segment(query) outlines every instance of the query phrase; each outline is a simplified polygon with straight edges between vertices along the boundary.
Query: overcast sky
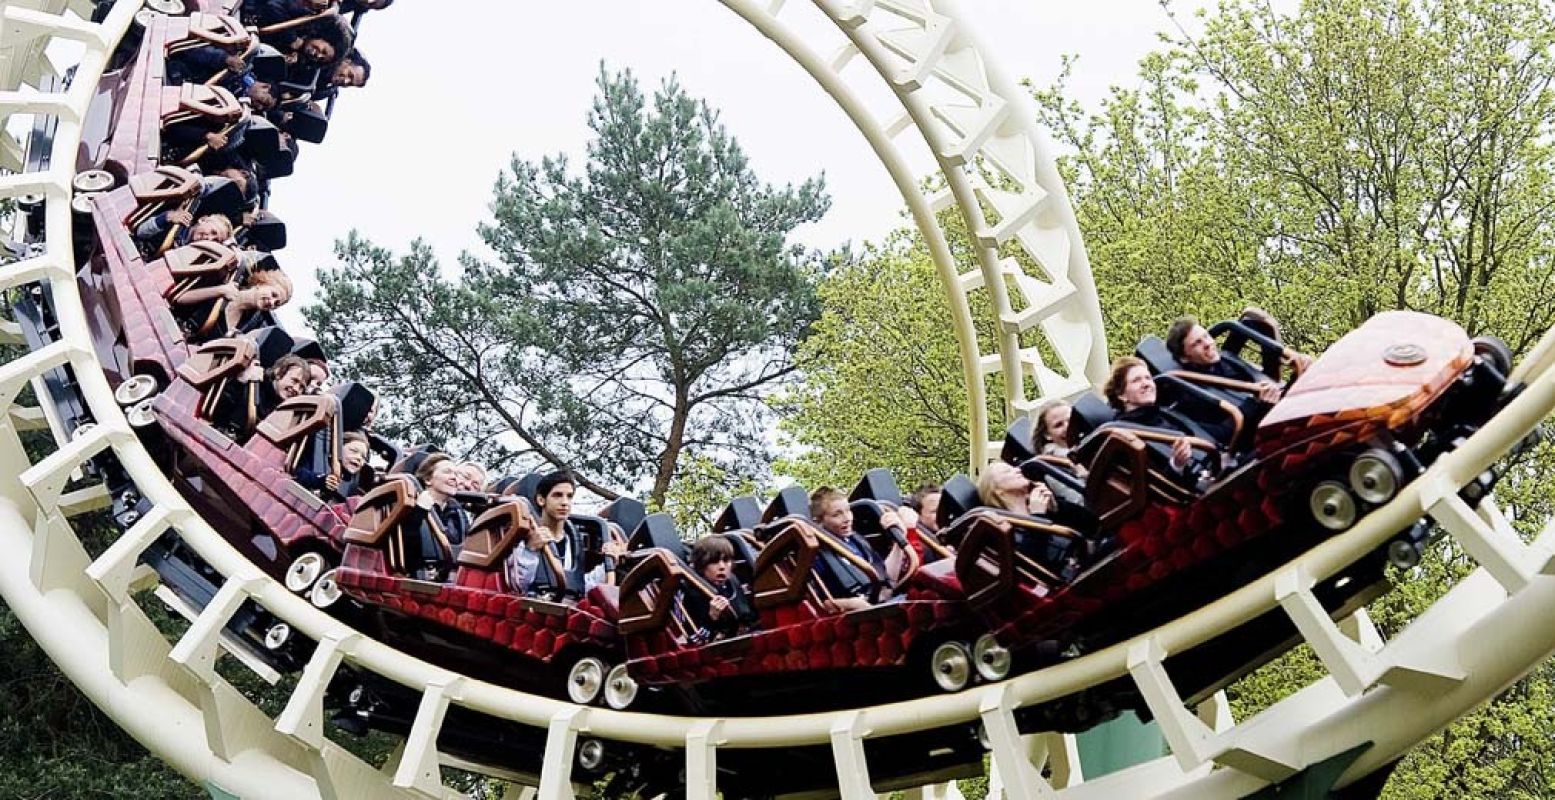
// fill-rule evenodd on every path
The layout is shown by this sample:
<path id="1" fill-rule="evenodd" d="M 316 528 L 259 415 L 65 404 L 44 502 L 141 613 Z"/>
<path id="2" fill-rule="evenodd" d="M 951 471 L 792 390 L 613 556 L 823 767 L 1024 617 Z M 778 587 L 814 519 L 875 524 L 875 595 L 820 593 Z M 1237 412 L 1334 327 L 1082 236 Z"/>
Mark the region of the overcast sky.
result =
<path id="1" fill-rule="evenodd" d="M 816 248 L 877 239 L 902 224 L 900 195 L 851 123 L 800 67 L 750 25 L 714 0 L 460 0 L 456 3 L 406 0 L 365 18 L 360 42 L 375 69 L 369 88 L 345 91 L 326 143 L 305 147 L 295 175 L 276 182 L 272 207 L 288 221 L 289 247 L 280 257 L 299 282 L 300 298 L 312 297 L 315 269 L 333 264 L 332 243 L 353 227 L 377 243 L 400 250 L 416 236 L 427 238 L 447 264 L 462 250 L 478 247 L 474 225 L 485 219 L 493 182 L 515 152 L 530 160 L 559 151 L 579 156 L 587 139 L 586 116 L 600 63 L 633 70 L 649 90 L 673 72 L 690 93 L 708 99 L 741 143 L 762 179 L 781 184 L 824 172 L 834 203 L 826 219 L 798 231 L 799 239 Z M 1172 24 L 1155 0 L 1095 0 L 1062 4 L 1053 0 L 961 0 L 962 12 L 1007 75 L 1047 84 L 1056 77 L 1064 53 L 1081 58 L 1071 85 L 1073 97 L 1094 108 L 1112 85 L 1134 85 L 1136 63 Z M 787 0 L 798 26 L 817 13 L 805 0 Z M 1204 0 L 1178 0 L 1179 14 L 1187 18 Z M 293 307 L 287 324 L 302 326 Z"/>

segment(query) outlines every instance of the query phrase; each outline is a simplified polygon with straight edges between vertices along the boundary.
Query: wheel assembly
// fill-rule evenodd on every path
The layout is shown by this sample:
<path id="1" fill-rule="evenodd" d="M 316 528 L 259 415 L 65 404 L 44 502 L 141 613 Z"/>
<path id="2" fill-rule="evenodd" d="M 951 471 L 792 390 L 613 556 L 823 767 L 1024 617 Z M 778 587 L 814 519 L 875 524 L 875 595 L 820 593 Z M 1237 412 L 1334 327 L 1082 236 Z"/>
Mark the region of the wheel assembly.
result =
<path id="1" fill-rule="evenodd" d="M 972 656 L 965 644 L 957 641 L 949 641 L 941 644 L 934 649 L 930 657 L 930 670 L 935 683 L 945 692 L 956 692 L 966 688 L 974 671 Z"/>
<path id="2" fill-rule="evenodd" d="M 618 664 L 609 670 L 605 680 L 604 695 L 607 705 L 611 708 L 617 710 L 625 710 L 634 702 L 638 694 L 639 686 L 635 679 L 628 674 L 625 664 Z"/>
<path id="3" fill-rule="evenodd" d="M 1346 530 L 1354 524 L 1357 518 L 1358 510 L 1355 498 L 1343 484 L 1337 481 L 1330 480 L 1319 483 L 1312 490 L 1309 496 L 1309 508 L 1315 520 L 1326 529 L 1336 532 Z"/>
<path id="4" fill-rule="evenodd" d="M 285 585 L 290 591 L 300 594 L 306 594 L 329 566 L 321 554 L 310 552 L 302 554 L 295 558 L 285 574 Z"/>
<path id="5" fill-rule="evenodd" d="M 599 696 L 604 685 L 607 669 L 603 661 L 593 655 L 579 659 L 569 670 L 566 680 L 566 689 L 569 699 L 576 704 L 583 705 L 592 704 Z"/>
<path id="6" fill-rule="evenodd" d="M 344 594 L 335 580 L 336 570 L 330 569 L 318 578 L 308 596 L 311 603 L 317 608 L 326 609 L 334 605 Z"/>
<path id="7" fill-rule="evenodd" d="M 159 13 L 171 16 L 182 15 L 188 13 L 183 0 L 145 0 L 146 7 Z"/>
<path id="8" fill-rule="evenodd" d="M 1385 504 L 1395 496 L 1402 482 L 1403 470 L 1397 459 L 1392 453 L 1380 448 L 1371 448 L 1355 459 L 1349 471 L 1349 486 L 1361 500 L 1376 505 Z"/>
<path id="9" fill-rule="evenodd" d="M 134 406 L 148 399 L 157 391 L 158 385 L 156 380 L 148 375 L 138 374 L 121 383 L 114 391 L 115 400 L 122 406 Z"/>
<path id="10" fill-rule="evenodd" d="M 998 643 L 993 634 L 987 633 L 978 637 L 973 648 L 974 663 L 979 676 L 990 682 L 1004 679 L 1009 674 L 1013 661 L 1010 651 Z"/>
<path id="11" fill-rule="evenodd" d="M 78 173 L 72 180 L 72 187 L 79 193 L 98 193 L 108 191 L 114 188 L 116 181 L 113 175 L 104 169 L 91 169 Z M 157 6 L 155 0 L 148 0 L 148 5 L 153 7 Z M 180 0 L 167 0 L 167 2 L 173 2 L 181 6 Z"/>

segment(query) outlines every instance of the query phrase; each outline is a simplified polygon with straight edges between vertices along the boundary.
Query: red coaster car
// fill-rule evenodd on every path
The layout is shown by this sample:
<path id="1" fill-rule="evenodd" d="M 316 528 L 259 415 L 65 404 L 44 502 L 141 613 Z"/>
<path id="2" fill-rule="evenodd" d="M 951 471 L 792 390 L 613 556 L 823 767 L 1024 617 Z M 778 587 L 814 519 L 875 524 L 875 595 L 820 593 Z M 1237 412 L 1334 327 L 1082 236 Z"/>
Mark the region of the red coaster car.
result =
<path id="1" fill-rule="evenodd" d="M 436 582 L 407 577 L 427 532 L 438 542 L 435 517 L 416 505 L 422 486 L 410 475 L 394 474 L 363 497 L 345 533 L 345 553 L 334 580 L 341 590 L 375 611 L 374 636 L 451 668 L 521 688 L 588 703 L 598 698 L 612 669 L 620 663 L 616 624 L 615 586 L 598 585 L 575 601 L 523 597 L 512 590 L 504 566 L 508 553 L 525 542 L 536 523 L 528 503 L 519 498 L 502 498 L 475 519 L 457 553 L 452 582 Z M 565 581 L 557 571 L 540 580 Z"/>
<path id="2" fill-rule="evenodd" d="M 1108 644 L 1176 617 L 1243 584 L 1354 523 L 1371 509 L 1387 503 L 1432 460 L 1487 420 L 1504 402 L 1509 356 L 1497 341 L 1473 341 L 1453 322 L 1414 312 L 1387 312 L 1340 339 L 1294 383 L 1258 426 L 1248 454 L 1225 454 L 1232 466 L 1201 492 L 1163 470 L 1161 452 L 1181 432 L 1136 428 L 1117 422 L 1103 422 L 1075 448 L 1075 460 L 1090 467 L 1083 483 L 1085 503 L 1099 522 L 1087 534 L 1096 552 L 1079 575 L 1065 574 L 1060 562 L 1021 558 L 1014 535 L 983 509 L 972 513 L 958 558 L 958 571 L 970 603 L 986 616 L 1001 642 L 1013 648 L 1048 642 L 1053 653 L 1075 644 L 1085 649 Z M 1408 532 L 1394 542 L 1393 554 L 1420 545 Z M 1034 459 L 1022 466 L 1032 478 L 1048 474 Z"/>
<path id="3" fill-rule="evenodd" d="M 677 686 L 694 692 L 696 707 L 746 715 L 863 704 L 920 695 L 925 690 L 959 691 L 980 676 L 994 681 L 1007 675 L 1009 661 L 989 636 L 976 647 L 995 657 L 981 668 L 973 662 L 971 641 L 983 630 L 969 614 L 949 560 L 922 567 L 898 529 L 893 535 L 878 526 L 883 506 L 861 486 L 852 504 L 858 527 L 879 553 L 894 548 L 908 554 L 892 600 L 837 614 L 827 611 L 828 589 L 819 572 L 828 569 L 843 584 L 876 580 L 872 567 L 802 513 L 807 501 L 802 490 L 787 489 L 766 513 L 766 520 L 723 521 L 721 533 L 735 546 L 735 574 L 746 574 L 760 623 L 736 635 L 709 641 L 687 612 L 684 593 L 713 591 L 685 560 L 684 551 L 666 517 L 653 515 L 633 538 L 638 563 L 622 582 L 620 630 L 625 641 L 630 675 L 647 687 Z"/>

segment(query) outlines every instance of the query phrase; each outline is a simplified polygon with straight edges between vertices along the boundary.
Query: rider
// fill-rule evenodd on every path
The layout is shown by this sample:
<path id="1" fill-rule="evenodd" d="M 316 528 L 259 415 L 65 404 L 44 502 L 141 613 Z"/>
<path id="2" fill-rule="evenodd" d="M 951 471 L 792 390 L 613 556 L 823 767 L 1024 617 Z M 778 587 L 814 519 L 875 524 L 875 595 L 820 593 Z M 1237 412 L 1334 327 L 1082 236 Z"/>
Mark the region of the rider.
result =
<path id="1" fill-rule="evenodd" d="M 680 594 L 690 619 L 700 629 L 696 637 L 705 641 L 737 635 L 743 628 L 753 627 L 758 619 L 745 588 L 734 574 L 732 568 L 734 549 L 725 536 L 716 534 L 700 538 L 692 548 L 691 559 L 693 568 L 713 591 L 711 596 L 693 587 L 682 587 Z"/>
<path id="2" fill-rule="evenodd" d="M 1167 430 L 1179 435 L 1173 440 L 1169 460 L 1170 468 L 1181 476 L 1194 482 L 1205 477 L 1211 477 L 1218 470 L 1211 462 L 1197 455 L 1189 440 L 1189 436 L 1213 442 L 1213 438 L 1198 425 L 1184 415 L 1157 405 L 1155 383 L 1145 362 L 1137 357 L 1127 356 L 1115 360 L 1103 392 L 1110 405 L 1120 412 L 1116 420 L 1143 426 Z"/>

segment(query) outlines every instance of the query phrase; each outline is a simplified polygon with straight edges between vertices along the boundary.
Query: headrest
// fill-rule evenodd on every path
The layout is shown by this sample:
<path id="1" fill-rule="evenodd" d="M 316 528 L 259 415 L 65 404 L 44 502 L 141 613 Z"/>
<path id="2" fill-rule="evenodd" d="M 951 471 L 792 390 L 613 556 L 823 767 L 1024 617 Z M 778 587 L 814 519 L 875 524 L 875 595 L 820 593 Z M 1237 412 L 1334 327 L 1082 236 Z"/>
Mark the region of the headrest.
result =
<path id="1" fill-rule="evenodd" d="M 1171 353 L 1163 339 L 1156 336 L 1150 336 L 1141 340 L 1136 348 L 1135 355 L 1146 362 L 1148 368 L 1153 375 L 1182 369 L 1181 365 Z"/>
<path id="2" fill-rule="evenodd" d="M 390 468 L 389 472 L 399 474 L 414 475 L 428 456 L 442 451 L 434 445 L 423 445 L 411 449 L 397 462 Z"/>
<path id="3" fill-rule="evenodd" d="M 321 345 L 316 340 L 308 338 L 294 338 L 294 343 L 291 353 L 305 359 L 327 361 L 327 357 Z"/>
<path id="4" fill-rule="evenodd" d="M 1031 418 L 1023 415 L 1017 418 L 1007 429 L 999 459 L 1016 466 L 1037 454 L 1032 449 L 1032 444 L 1035 427 Z"/>
<path id="5" fill-rule="evenodd" d="M 640 501 L 631 497 L 620 497 L 605 506 L 600 512 L 601 517 L 616 524 L 624 531 L 634 531 L 640 526 L 647 514 L 645 505 Z"/>
<path id="6" fill-rule="evenodd" d="M 266 368 L 273 365 L 283 357 L 290 354 L 294 345 L 294 341 L 287 331 L 278 325 L 272 325 L 252 331 L 251 337 L 254 341 L 258 351 L 260 364 Z"/>
<path id="7" fill-rule="evenodd" d="M 875 468 L 867 471 L 849 495 L 849 501 L 872 500 L 898 505 L 902 504 L 902 494 L 889 469 L 883 468 Z"/>
<path id="8" fill-rule="evenodd" d="M 300 107 L 293 110 L 290 117 L 283 126 L 285 130 L 293 135 L 297 140 L 312 143 L 319 143 L 323 142 L 328 130 L 329 120 L 325 114 L 308 107 Z"/>
<path id="9" fill-rule="evenodd" d="M 256 81 L 264 83 L 274 84 L 284 80 L 288 67 L 284 54 L 274 47 L 269 45 L 261 44 L 253 56 L 251 63 L 251 71 Z"/>
<path id="10" fill-rule="evenodd" d="M 284 147 L 281 130 L 265 117 L 253 116 L 245 133 L 239 151 L 250 159 L 260 159 Z"/>
<path id="11" fill-rule="evenodd" d="M 201 179 L 202 188 L 197 207 L 196 216 L 215 214 L 224 215 L 234 220 L 239 220 L 248 203 L 237 183 L 228 178 L 217 176 L 208 176 Z"/>
<path id="12" fill-rule="evenodd" d="M 787 516 L 809 517 L 809 494 L 801 487 L 794 484 L 781 490 L 770 502 L 761 517 L 763 524 Z"/>
<path id="13" fill-rule="evenodd" d="M 964 474 L 958 473 L 947 480 L 942 487 L 942 493 L 936 516 L 940 530 L 948 527 L 969 510 L 984 505 L 972 480 Z"/>
<path id="14" fill-rule="evenodd" d="M 521 479 L 517 476 L 510 475 L 501 477 L 489 483 L 489 489 L 491 493 L 499 495 L 508 496 L 514 495 L 519 482 Z"/>
<path id="15" fill-rule="evenodd" d="M 376 396 L 373 391 L 356 381 L 348 381 L 336 385 L 332 391 L 340 404 L 340 417 L 343 431 L 359 430 L 365 423 L 368 414 L 376 401 Z"/>
<path id="16" fill-rule="evenodd" d="M 628 548 L 634 551 L 653 547 L 662 548 L 674 554 L 683 561 L 687 560 L 689 554 L 685 544 L 681 539 L 672 519 L 667 513 L 659 512 L 646 516 L 629 537 Z"/>
<path id="17" fill-rule="evenodd" d="M 247 228 L 245 239 L 248 243 L 260 250 L 271 252 L 283 249 L 287 246 L 287 235 L 285 222 L 272 214 L 264 213 Z"/>
<path id="18" fill-rule="evenodd" d="M 1077 443 L 1099 426 L 1115 419 L 1117 412 L 1096 392 L 1086 392 L 1074 401 L 1069 430 L 1069 441 Z"/>
<path id="19" fill-rule="evenodd" d="M 520 478 L 515 491 L 513 493 L 528 500 L 531 504 L 535 504 L 535 497 L 540 483 L 544 476 L 541 472 L 532 472 L 525 475 Z"/>
<path id="20" fill-rule="evenodd" d="M 762 510 L 756 497 L 752 496 L 742 496 L 733 498 L 720 514 L 714 523 L 712 530 L 716 533 L 722 533 L 734 530 L 753 529 L 762 522 Z"/>

